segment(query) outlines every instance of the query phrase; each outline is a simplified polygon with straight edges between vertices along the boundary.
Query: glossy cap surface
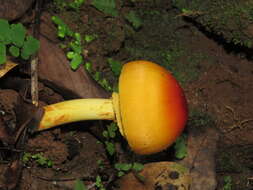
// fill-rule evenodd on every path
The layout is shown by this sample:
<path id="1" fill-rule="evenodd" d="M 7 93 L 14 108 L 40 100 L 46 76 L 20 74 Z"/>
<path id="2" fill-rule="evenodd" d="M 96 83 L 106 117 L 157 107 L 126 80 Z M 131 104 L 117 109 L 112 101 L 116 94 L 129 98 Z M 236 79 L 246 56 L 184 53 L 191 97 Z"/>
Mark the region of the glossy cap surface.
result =
<path id="1" fill-rule="evenodd" d="M 172 144 L 184 129 L 187 119 L 188 112 L 187 111 L 187 103 L 182 89 L 179 84 L 171 74 L 164 68 L 154 63 L 146 61 L 133 61 L 124 65 L 122 71 L 119 81 L 119 100 L 123 131 L 124 135 L 133 151 L 139 154 L 150 154 L 162 151 Z"/>

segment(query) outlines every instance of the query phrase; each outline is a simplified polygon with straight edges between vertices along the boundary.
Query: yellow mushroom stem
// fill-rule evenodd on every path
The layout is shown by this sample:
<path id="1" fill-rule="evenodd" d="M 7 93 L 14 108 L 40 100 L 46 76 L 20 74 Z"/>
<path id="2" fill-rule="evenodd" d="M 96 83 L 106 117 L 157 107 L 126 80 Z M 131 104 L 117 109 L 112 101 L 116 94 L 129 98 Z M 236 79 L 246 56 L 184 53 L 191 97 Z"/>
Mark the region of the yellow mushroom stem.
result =
<path id="1" fill-rule="evenodd" d="M 113 93 L 112 99 L 79 99 L 64 101 L 59 103 L 48 105 L 44 107 L 45 112 L 38 128 L 38 131 L 44 130 L 55 127 L 61 125 L 74 122 L 88 120 L 117 120 L 118 125 L 123 136 L 123 132 L 121 128 L 120 114 L 119 110 L 118 93 Z"/>

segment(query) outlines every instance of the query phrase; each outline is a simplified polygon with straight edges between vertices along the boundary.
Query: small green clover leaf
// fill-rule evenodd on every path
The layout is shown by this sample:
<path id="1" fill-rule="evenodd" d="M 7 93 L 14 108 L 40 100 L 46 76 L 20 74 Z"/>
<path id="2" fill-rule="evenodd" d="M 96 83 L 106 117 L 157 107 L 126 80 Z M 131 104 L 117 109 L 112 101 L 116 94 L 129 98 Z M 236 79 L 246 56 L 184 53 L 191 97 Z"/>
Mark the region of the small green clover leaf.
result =
<path id="1" fill-rule="evenodd" d="M 114 166 L 115 169 L 118 170 L 118 177 L 120 177 L 126 174 L 126 172 L 130 172 L 128 171 L 132 170 L 136 172 L 140 172 L 144 167 L 143 164 L 139 163 L 116 163 Z"/>
<path id="2" fill-rule="evenodd" d="M 82 181 L 79 179 L 78 178 L 75 182 L 74 190 L 88 190 L 86 186 L 84 185 L 83 181 Z"/>
<path id="3" fill-rule="evenodd" d="M 108 152 L 111 157 L 115 152 L 115 145 L 112 143 L 108 141 L 105 141 L 106 149 Z"/>
<path id="4" fill-rule="evenodd" d="M 28 60 L 30 57 L 30 56 L 34 54 L 38 51 L 39 47 L 39 41 L 31 36 L 27 36 L 23 46 L 21 50 L 21 56 L 24 60 Z"/>
<path id="5" fill-rule="evenodd" d="M 113 122 L 111 124 L 107 126 L 107 130 L 104 130 L 103 132 L 103 136 L 108 139 L 111 138 L 112 138 L 112 139 L 116 137 L 116 132 L 118 129 L 117 124 Z"/>
<path id="6" fill-rule="evenodd" d="M 51 167 L 53 166 L 53 162 L 47 158 L 42 155 L 44 154 L 40 153 L 34 154 L 29 153 L 25 153 L 23 157 L 22 156 L 22 160 L 25 164 L 26 163 L 32 160 L 36 161 L 36 162 L 39 166 L 46 167 Z"/>
<path id="7" fill-rule="evenodd" d="M 0 42 L 4 44 L 8 44 L 11 43 L 11 31 L 10 26 L 8 21 L 3 19 L 0 19 Z"/>
<path id="8" fill-rule="evenodd" d="M 102 134 L 105 138 L 109 138 L 109 134 L 108 131 L 104 130 L 102 133 Z"/>
<path id="9" fill-rule="evenodd" d="M 6 48 L 5 44 L 0 42 L 0 65 L 5 63 L 6 61 Z"/>
<path id="10" fill-rule="evenodd" d="M 115 138 L 116 134 L 116 132 L 118 129 L 117 124 L 113 122 L 108 126 L 107 125 L 108 133 L 109 137 L 111 138 Z"/>
<path id="11" fill-rule="evenodd" d="M 97 35 L 93 34 L 95 35 L 85 35 L 84 37 L 84 41 L 88 43 L 89 43 L 96 39 L 97 37 Z"/>
<path id="12" fill-rule="evenodd" d="M 22 47 L 25 39 L 26 30 L 24 26 L 20 23 L 16 24 L 13 24 L 10 26 L 11 30 L 11 35 L 12 43 L 16 46 L 20 48 Z"/>
<path id="13" fill-rule="evenodd" d="M 35 154 L 30 157 L 35 160 L 37 161 L 35 162 L 39 163 L 37 164 L 41 166 L 52 167 L 53 163 L 52 161 L 45 157 L 40 153 L 36 154 Z"/>
<path id="14" fill-rule="evenodd" d="M 69 59 L 73 59 L 75 55 L 76 54 L 72 51 L 71 51 L 67 53 L 67 58 Z"/>
<path id="15" fill-rule="evenodd" d="M 107 80 L 104 78 L 98 81 L 98 83 L 104 88 L 108 91 L 112 91 L 112 88 L 109 83 L 108 80 Z"/>
<path id="16" fill-rule="evenodd" d="M 62 38 L 66 38 L 64 37 L 68 36 L 72 37 L 74 33 L 73 32 L 60 18 L 56 16 L 52 16 L 52 18 L 51 18 L 54 24 L 56 24 L 58 29 L 58 37 Z"/>
<path id="17" fill-rule="evenodd" d="M 97 71 L 96 71 L 94 75 L 93 76 L 93 77 L 95 81 L 99 81 L 101 78 L 101 73 Z"/>
<path id="18" fill-rule="evenodd" d="M 70 63 L 71 69 L 75 70 L 79 68 L 78 67 L 83 63 L 83 57 L 79 54 L 75 53 L 74 52 L 73 57 Z"/>
<path id="19" fill-rule="evenodd" d="M 121 72 L 122 66 L 121 62 L 113 60 L 112 58 L 108 58 L 107 60 L 109 64 L 109 65 L 111 68 L 111 69 L 115 76 L 119 76 Z"/>
<path id="20" fill-rule="evenodd" d="M 114 165 L 115 169 L 117 169 L 119 171 L 128 171 L 132 169 L 132 164 L 130 163 L 117 163 Z"/>
<path id="21" fill-rule="evenodd" d="M 74 33 L 75 41 L 76 44 L 81 45 L 81 37 L 80 33 Z"/>
<path id="22" fill-rule="evenodd" d="M 84 65 L 86 70 L 90 73 L 92 72 L 92 64 L 90 62 L 86 62 L 85 65 Z"/>
<path id="23" fill-rule="evenodd" d="M 69 7 L 75 10 L 78 10 L 85 1 L 86 0 L 74 0 L 74 1 L 69 3 Z"/>
<path id="24" fill-rule="evenodd" d="M 142 26 L 142 20 L 137 15 L 135 12 L 136 11 L 131 11 L 124 17 L 126 18 L 128 22 L 130 22 L 133 27 L 133 28 L 137 30 L 138 29 Z"/>
<path id="25" fill-rule="evenodd" d="M 18 57 L 21 55 L 21 59 L 27 60 L 34 54 L 38 51 L 39 47 L 39 41 L 31 36 L 27 35 L 26 34 L 26 30 L 24 26 L 21 23 L 9 25 L 8 21 L 4 19 L 0 19 L 0 64 L 2 64 L 6 62 L 6 49 L 8 49 L 8 54 L 9 52 L 11 56 Z"/>
<path id="26" fill-rule="evenodd" d="M 71 41 L 69 45 L 70 47 L 75 53 L 80 54 L 82 53 L 82 48 L 81 43 L 80 45 L 77 41 L 73 41 L 72 43 Z"/>
<path id="27" fill-rule="evenodd" d="M 29 162 L 32 156 L 32 154 L 30 153 L 25 152 L 22 158 L 22 161 L 25 163 Z"/>
<path id="28" fill-rule="evenodd" d="M 175 153 L 176 158 L 181 159 L 182 159 L 187 156 L 187 150 L 186 139 L 187 139 L 185 135 L 181 135 L 176 141 L 174 147 L 174 148 L 176 152 Z"/>
<path id="29" fill-rule="evenodd" d="M 125 172 L 121 171 L 119 171 L 117 175 L 119 177 L 121 177 L 125 175 Z"/>
<path id="30" fill-rule="evenodd" d="M 144 166 L 143 164 L 135 162 L 136 163 L 133 163 L 132 169 L 136 171 L 137 172 L 139 172 L 143 170 Z"/>
<path id="31" fill-rule="evenodd" d="M 232 190 L 232 180 L 231 176 L 224 176 L 224 185 L 222 189 L 223 190 Z"/>
<path id="32" fill-rule="evenodd" d="M 17 57 L 20 55 L 20 49 L 17 47 L 13 45 L 11 47 L 10 45 L 9 51 L 12 56 Z"/>
<path id="33" fill-rule="evenodd" d="M 104 185 L 103 185 L 101 177 L 98 175 L 97 175 L 95 184 L 98 189 L 101 190 L 105 190 Z"/>
<path id="34" fill-rule="evenodd" d="M 118 16 L 118 12 L 116 8 L 116 5 L 115 0 L 93 0 L 92 3 L 93 6 L 100 11 L 104 13 L 115 17 Z"/>

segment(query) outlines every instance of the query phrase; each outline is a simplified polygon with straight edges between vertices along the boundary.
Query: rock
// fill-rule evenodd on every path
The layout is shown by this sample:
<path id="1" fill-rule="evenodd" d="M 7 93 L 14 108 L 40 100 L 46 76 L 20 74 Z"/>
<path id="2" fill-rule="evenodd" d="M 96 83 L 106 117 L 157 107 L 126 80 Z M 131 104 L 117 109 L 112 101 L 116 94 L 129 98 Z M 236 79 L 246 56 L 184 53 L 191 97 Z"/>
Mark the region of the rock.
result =
<path id="1" fill-rule="evenodd" d="M 15 20 L 21 17 L 31 6 L 34 1 L 35 0 L 21 0 L 23 1 L 17 0 L 0 0 L 0 18 L 2 18 L 6 19 L 10 21 Z"/>
<path id="2" fill-rule="evenodd" d="M 215 155 L 217 148 L 217 143 L 219 138 L 219 134 L 217 130 L 213 127 L 202 127 L 204 128 L 191 127 L 189 130 L 187 149 L 188 153 L 187 157 L 179 163 L 184 165 L 190 169 L 190 174 L 192 178 L 191 190 L 215 190 L 217 185 L 215 167 Z"/>

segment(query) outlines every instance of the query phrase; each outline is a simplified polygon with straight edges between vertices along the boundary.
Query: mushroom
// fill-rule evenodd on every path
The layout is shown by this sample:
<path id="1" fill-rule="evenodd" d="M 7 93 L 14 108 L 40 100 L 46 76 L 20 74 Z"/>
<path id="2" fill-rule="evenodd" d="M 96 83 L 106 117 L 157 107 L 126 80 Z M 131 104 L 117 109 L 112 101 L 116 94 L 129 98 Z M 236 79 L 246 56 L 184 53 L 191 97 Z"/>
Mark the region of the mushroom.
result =
<path id="1" fill-rule="evenodd" d="M 156 153 L 165 149 L 173 143 L 183 130 L 187 121 L 188 113 L 186 100 L 182 89 L 174 77 L 164 68 L 152 62 L 141 60 L 127 63 L 123 66 L 119 80 L 119 93 L 113 93 L 111 99 L 82 99 L 70 100 L 50 105 L 44 107 L 45 113 L 38 127 L 39 131 L 51 128 L 60 125 L 72 122 L 86 120 L 95 120 L 99 119 L 108 120 L 113 120 L 117 121 L 120 132 L 126 139 L 131 148 L 135 153 L 144 155 Z"/>

